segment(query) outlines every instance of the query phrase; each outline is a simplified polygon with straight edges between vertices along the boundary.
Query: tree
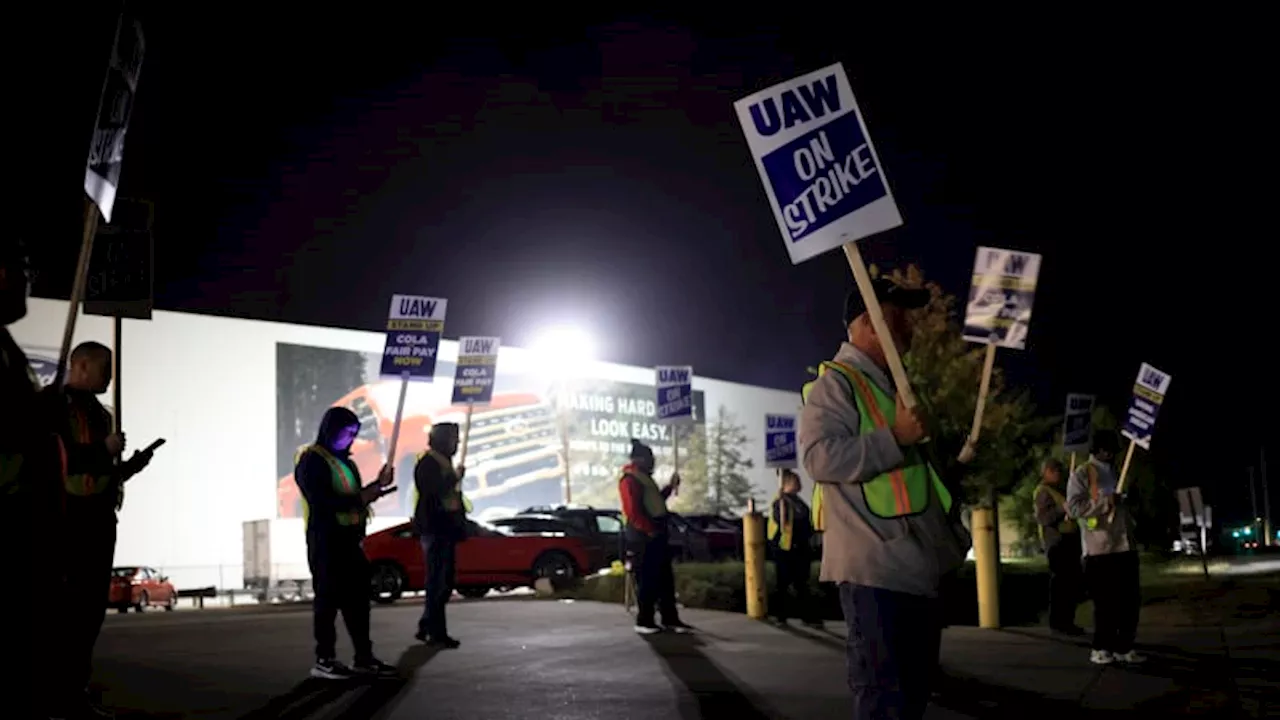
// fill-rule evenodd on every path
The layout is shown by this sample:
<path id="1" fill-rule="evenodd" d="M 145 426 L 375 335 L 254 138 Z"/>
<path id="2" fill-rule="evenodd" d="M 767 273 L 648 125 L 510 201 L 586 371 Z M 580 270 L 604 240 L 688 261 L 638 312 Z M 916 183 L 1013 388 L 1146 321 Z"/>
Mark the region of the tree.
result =
<path id="1" fill-rule="evenodd" d="M 911 264 L 905 271 L 895 270 L 890 276 L 904 286 L 928 288 L 931 296 L 928 306 L 914 312 L 915 333 L 904 361 L 911 382 L 930 418 L 930 441 L 926 450 L 949 485 L 963 489 L 963 502 L 993 507 L 998 493 L 1011 491 L 1019 481 L 1033 474 L 1041 455 L 1047 451 L 1060 418 L 1038 415 L 1027 393 L 1006 386 L 1003 372 L 997 367 L 993 370 L 976 457 L 969 465 L 961 465 L 956 458 L 971 428 L 986 347 L 964 340 L 956 310 L 956 296 L 944 293 L 935 283 L 926 283 L 921 269 Z"/>
<path id="2" fill-rule="evenodd" d="M 669 501 L 669 505 L 673 511 L 683 514 L 705 514 L 713 512 L 711 489 L 707 469 L 707 426 L 701 424 L 693 426 L 680 426 L 680 463 L 679 472 L 681 479 L 681 484 L 677 495 Z"/>
<path id="3" fill-rule="evenodd" d="M 710 492 L 710 512 L 714 514 L 727 514 L 744 508 L 752 496 L 752 485 L 745 472 L 753 467 L 753 461 L 748 458 L 745 450 L 748 440 L 745 426 L 737 424 L 736 417 L 723 405 L 719 405 L 715 419 L 708 426 L 706 436 L 705 470 Z"/>

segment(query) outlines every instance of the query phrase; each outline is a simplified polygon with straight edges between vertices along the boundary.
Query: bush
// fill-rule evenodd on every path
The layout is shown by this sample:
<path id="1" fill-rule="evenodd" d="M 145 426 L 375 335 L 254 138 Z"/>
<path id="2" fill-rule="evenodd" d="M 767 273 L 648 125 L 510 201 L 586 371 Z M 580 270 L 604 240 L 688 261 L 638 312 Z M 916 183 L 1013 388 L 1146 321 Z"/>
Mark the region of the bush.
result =
<path id="1" fill-rule="evenodd" d="M 743 562 L 676 564 L 674 568 L 677 599 L 685 607 L 742 613 L 746 612 L 745 571 Z M 1003 563 L 1001 571 L 1001 616 L 1004 625 L 1038 624 L 1048 605 L 1048 577 L 1043 562 Z M 967 562 L 948 583 L 944 590 L 944 607 L 948 623 L 954 625 L 976 625 L 978 616 L 974 565 Z M 557 597 L 620 603 L 624 600 L 624 578 L 619 575 L 589 576 L 580 586 L 558 593 Z M 818 582 L 819 565 L 814 563 L 811 576 L 811 590 L 824 619 L 842 620 L 837 588 L 832 584 Z M 767 587 L 774 588 L 774 565 L 766 565 Z"/>

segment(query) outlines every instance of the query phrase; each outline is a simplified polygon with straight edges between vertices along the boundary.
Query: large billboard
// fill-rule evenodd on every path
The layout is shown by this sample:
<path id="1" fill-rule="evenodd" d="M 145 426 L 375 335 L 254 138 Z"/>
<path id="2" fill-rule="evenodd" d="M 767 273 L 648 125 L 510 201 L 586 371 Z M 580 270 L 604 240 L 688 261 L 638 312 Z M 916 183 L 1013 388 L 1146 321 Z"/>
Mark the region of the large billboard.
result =
<path id="1" fill-rule="evenodd" d="M 492 402 L 474 409 L 463 487 L 480 519 L 509 514 L 533 505 L 555 505 L 563 500 L 565 463 L 560 422 L 567 424 L 573 502 L 615 508 L 617 471 L 626 461 L 631 437 L 652 445 L 659 459 L 671 456 L 674 427 L 658 422 L 654 385 L 590 379 L 555 382 L 527 368 L 499 364 Z M 379 354 L 276 342 L 277 516 L 286 518 L 302 516 L 300 496 L 292 475 L 297 450 L 314 440 L 320 418 L 329 406 L 340 405 L 352 409 L 363 422 L 351 454 L 366 482 L 375 477 L 389 447 L 400 380 L 379 380 Z M 412 514 L 413 493 L 412 470 L 418 455 L 427 448 L 427 433 L 434 422 L 464 422 L 466 406 L 451 404 L 454 362 L 441 360 L 435 369 L 435 383 L 413 383 L 406 400 L 395 466 L 399 492 L 381 499 L 373 508 L 376 515 L 402 517 Z M 694 391 L 695 427 L 680 429 L 680 433 L 704 432 L 705 400 L 702 391 Z"/>

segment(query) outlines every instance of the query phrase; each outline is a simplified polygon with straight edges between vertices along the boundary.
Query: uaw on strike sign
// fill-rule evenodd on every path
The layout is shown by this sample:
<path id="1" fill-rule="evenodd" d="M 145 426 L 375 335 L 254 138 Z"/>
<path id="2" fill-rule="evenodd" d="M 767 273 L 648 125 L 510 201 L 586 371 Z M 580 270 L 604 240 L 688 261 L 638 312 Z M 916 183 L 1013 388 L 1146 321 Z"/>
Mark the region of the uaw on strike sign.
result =
<path id="1" fill-rule="evenodd" d="M 396 377 L 431 382 L 434 376 L 440 340 L 443 332 L 447 303 L 446 299 L 409 295 L 393 295 L 388 319 L 386 338 L 380 372 L 383 377 Z"/>
<path id="2" fill-rule="evenodd" d="M 798 263 L 848 242 L 900 226 L 903 222 L 873 147 L 843 67 L 838 63 L 763 90 L 735 102 L 735 109 L 793 263 Z"/>
<path id="3" fill-rule="evenodd" d="M 790 415 L 766 414 L 765 421 L 766 467 L 771 468 L 793 468 L 797 467 L 796 416 Z"/>
<path id="4" fill-rule="evenodd" d="M 693 411 L 692 368 L 688 366 L 658 366 L 656 370 L 657 410 L 657 420 L 664 423 L 686 423 L 695 421 Z"/>
<path id="5" fill-rule="evenodd" d="M 1171 382 L 1171 376 L 1146 363 L 1142 363 L 1133 390 L 1133 394 L 1122 429 L 1121 434 L 1130 439 L 1145 450 L 1149 450 L 1157 416 Z"/>

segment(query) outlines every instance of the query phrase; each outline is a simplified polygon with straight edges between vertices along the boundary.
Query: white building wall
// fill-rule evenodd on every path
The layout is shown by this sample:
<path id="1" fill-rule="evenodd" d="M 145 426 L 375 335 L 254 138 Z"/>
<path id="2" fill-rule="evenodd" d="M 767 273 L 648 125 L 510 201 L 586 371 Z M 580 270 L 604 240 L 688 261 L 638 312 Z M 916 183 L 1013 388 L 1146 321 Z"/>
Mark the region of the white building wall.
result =
<path id="1" fill-rule="evenodd" d="M 280 342 L 381 354 L 384 335 L 376 333 L 159 311 L 151 321 L 123 320 L 123 422 L 130 449 L 140 449 L 159 436 L 168 439 L 147 470 L 129 483 L 126 502 L 121 514 L 116 563 L 154 566 L 169 574 L 180 588 L 211 584 L 239 588 L 242 575 L 244 521 L 276 517 L 276 344 Z M 723 403 L 748 430 L 750 456 L 757 466 L 750 473 L 760 499 L 771 497 L 776 487 L 775 473 L 764 468 L 763 419 L 766 413 L 797 413 L 800 394 L 695 377 L 694 388 L 704 392 L 708 417 Z M 10 329 L 18 343 L 34 358 L 55 362 L 65 322 L 67 302 L 31 299 L 29 315 Z M 654 385 L 653 369 L 596 362 L 583 371 L 591 378 Z M 92 340 L 112 345 L 111 318 L 80 315 L 74 343 Z M 274 563 L 306 568 L 300 522 L 297 543 L 273 549 Z M 536 366 L 536 357 L 525 349 L 502 347 L 498 369 Z M 457 342 L 441 342 L 439 361 L 456 361 Z M 397 522 L 397 517 L 375 517 L 375 529 Z M 423 391 L 422 386 L 412 385 L 410 394 Z M 100 399 L 110 405 L 110 391 Z"/>

